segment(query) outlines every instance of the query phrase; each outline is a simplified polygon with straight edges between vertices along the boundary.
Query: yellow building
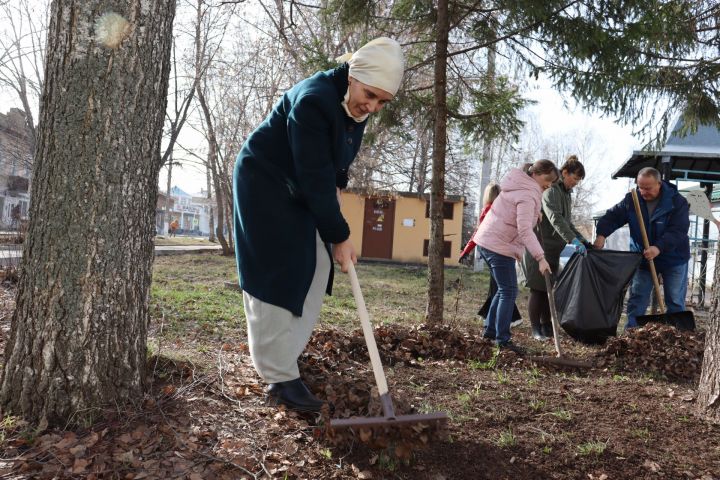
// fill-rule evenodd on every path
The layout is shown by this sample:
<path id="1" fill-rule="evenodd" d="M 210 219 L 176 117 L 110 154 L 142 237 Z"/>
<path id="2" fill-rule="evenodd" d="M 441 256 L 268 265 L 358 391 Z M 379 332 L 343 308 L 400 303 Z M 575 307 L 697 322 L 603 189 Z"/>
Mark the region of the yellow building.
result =
<path id="1" fill-rule="evenodd" d="M 427 259 L 430 230 L 429 207 L 429 196 L 411 193 L 393 192 L 374 192 L 370 194 L 359 190 L 349 189 L 342 192 L 342 212 L 349 224 L 351 233 L 350 239 L 362 258 L 388 259 L 401 262 L 416 263 L 426 263 Z M 461 249 L 464 197 L 460 196 L 448 196 L 444 204 L 444 252 L 446 265 L 455 265 Z"/>

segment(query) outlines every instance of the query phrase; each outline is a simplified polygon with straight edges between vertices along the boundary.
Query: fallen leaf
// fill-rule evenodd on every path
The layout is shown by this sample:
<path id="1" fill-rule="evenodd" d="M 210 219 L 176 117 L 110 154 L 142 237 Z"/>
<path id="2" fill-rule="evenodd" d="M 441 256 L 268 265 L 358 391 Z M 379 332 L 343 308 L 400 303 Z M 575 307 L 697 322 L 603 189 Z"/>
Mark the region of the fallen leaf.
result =
<path id="1" fill-rule="evenodd" d="M 70 448 L 69 451 L 74 457 L 79 458 L 77 457 L 82 457 L 85 453 L 87 449 L 87 447 L 83 444 L 79 444 L 74 447 Z"/>
<path id="2" fill-rule="evenodd" d="M 650 469 L 653 473 L 655 473 L 659 472 L 661 468 L 660 467 L 658 463 L 648 460 L 647 460 L 643 463 L 643 467 Z"/>
<path id="3" fill-rule="evenodd" d="M 72 473 L 77 474 L 84 472 L 87 467 L 90 463 L 90 461 L 86 459 L 76 459 L 73 464 Z"/>

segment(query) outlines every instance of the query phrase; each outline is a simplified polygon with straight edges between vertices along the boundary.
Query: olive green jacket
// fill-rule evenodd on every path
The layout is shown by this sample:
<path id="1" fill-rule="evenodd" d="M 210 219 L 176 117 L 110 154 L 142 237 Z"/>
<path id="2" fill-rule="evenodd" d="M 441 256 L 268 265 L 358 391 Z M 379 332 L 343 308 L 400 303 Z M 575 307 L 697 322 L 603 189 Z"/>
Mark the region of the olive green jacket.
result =
<path id="1" fill-rule="evenodd" d="M 542 204 L 542 219 L 539 225 L 535 230 L 545 253 L 545 257 L 554 273 L 557 274 L 559 267 L 559 260 L 560 254 L 566 244 L 571 243 L 573 239 L 577 238 L 582 241 L 586 241 L 582 235 L 571 222 L 571 213 L 572 205 L 571 190 L 567 190 L 561 180 L 543 193 Z M 522 271 L 525 278 L 525 285 L 530 288 L 542 291 L 546 290 L 544 278 L 539 272 L 538 263 L 526 251 L 521 266 Z"/>

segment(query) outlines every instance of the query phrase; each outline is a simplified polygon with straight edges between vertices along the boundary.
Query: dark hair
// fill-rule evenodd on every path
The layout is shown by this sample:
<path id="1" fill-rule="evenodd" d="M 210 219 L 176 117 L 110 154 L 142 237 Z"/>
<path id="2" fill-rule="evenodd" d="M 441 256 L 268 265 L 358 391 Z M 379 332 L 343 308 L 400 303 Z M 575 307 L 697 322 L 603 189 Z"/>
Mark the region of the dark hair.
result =
<path id="1" fill-rule="evenodd" d="M 555 164 L 551 161 L 547 159 L 542 159 L 532 163 L 525 163 L 522 168 L 528 175 L 532 176 L 533 174 L 544 175 L 551 175 L 555 177 L 553 181 L 557 180 L 561 176 Z"/>
<path id="2" fill-rule="evenodd" d="M 561 172 L 564 171 L 571 175 L 576 174 L 580 179 L 584 179 L 586 174 L 583 164 L 579 161 L 577 156 L 573 154 L 568 156 L 564 164 L 560 169 Z"/>

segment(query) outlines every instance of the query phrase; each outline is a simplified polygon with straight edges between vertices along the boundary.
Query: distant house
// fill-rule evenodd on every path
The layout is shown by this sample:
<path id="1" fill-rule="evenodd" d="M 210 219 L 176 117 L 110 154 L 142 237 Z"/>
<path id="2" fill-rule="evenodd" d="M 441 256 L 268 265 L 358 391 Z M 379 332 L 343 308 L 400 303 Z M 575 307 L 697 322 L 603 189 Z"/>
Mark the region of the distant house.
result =
<path id="1" fill-rule="evenodd" d="M 163 194 L 159 194 L 156 215 L 156 225 L 158 233 L 163 234 L 167 233 L 169 223 L 176 219 L 179 221 L 180 227 L 177 233 L 181 235 L 188 235 L 205 236 L 209 235 L 209 226 L 210 210 L 212 206 L 212 200 L 207 198 L 203 191 L 196 195 L 189 194 L 175 185 L 171 190 L 169 199 Z"/>
<path id="2" fill-rule="evenodd" d="M 410 263 L 427 263 L 430 232 L 429 205 L 429 196 L 404 192 L 367 192 L 359 190 L 349 189 L 342 192 L 342 212 L 349 224 L 351 233 L 350 239 L 362 258 L 385 259 Z M 444 220 L 444 238 L 443 253 L 446 265 L 455 265 L 462 245 L 462 233 L 464 196 L 448 196 L 445 200 L 443 210 Z"/>
<path id="3" fill-rule="evenodd" d="M 20 223 L 27 218 L 28 213 L 31 169 L 33 154 L 31 137 L 26 125 L 26 117 L 23 111 L 14 107 L 6 114 L 0 114 L 0 229 L 15 229 L 19 227 Z"/>

